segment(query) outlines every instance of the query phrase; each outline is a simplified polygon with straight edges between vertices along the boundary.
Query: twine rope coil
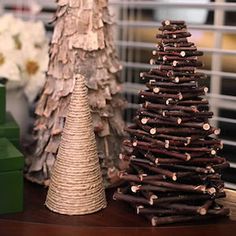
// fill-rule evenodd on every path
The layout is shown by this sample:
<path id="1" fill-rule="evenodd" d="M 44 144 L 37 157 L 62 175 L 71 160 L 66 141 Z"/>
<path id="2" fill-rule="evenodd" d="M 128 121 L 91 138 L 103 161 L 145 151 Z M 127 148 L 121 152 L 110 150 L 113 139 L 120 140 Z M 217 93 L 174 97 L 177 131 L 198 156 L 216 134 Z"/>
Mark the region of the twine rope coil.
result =
<path id="1" fill-rule="evenodd" d="M 84 77 L 80 75 L 77 75 L 74 90 L 72 94 L 71 101 L 68 110 L 65 126 L 64 128 L 56 162 L 52 171 L 52 175 L 45 205 L 51 210 L 60 214 L 79 215 L 92 213 L 106 207 L 105 195 L 98 158 L 97 153 L 96 144 L 89 107 Z"/>

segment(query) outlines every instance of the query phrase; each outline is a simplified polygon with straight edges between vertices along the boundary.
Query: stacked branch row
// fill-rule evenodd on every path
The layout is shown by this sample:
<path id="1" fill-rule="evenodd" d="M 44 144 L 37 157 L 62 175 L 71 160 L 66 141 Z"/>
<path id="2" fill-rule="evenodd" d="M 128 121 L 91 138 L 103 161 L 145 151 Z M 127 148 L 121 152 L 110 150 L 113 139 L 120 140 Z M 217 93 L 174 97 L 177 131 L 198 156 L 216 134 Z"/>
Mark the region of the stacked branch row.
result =
<path id="1" fill-rule="evenodd" d="M 218 151 L 223 148 L 222 141 L 216 137 L 221 131 L 210 125 L 209 120 L 214 115 L 209 109 L 208 100 L 203 96 L 207 94 L 208 88 L 199 86 L 199 80 L 206 78 L 206 74 L 195 71 L 203 65 L 198 58 L 204 54 L 196 49 L 196 45 L 188 40 L 191 35 L 188 31 L 184 21 L 171 21 L 165 20 L 159 29 L 157 49 L 153 51 L 153 58 L 149 61 L 155 67 L 148 72 L 141 73 L 141 79 L 145 81 L 147 89 L 139 92 L 140 97 L 143 103 L 134 120 L 134 124 L 127 128 L 130 138 L 124 141 L 124 151 L 119 158 L 129 162 L 129 170 L 120 173 L 120 178 L 126 181 L 125 187 L 119 188 L 114 195 L 114 199 L 129 202 L 136 210 L 137 214 L 143 215 L 150 220 L 153 226 L 164 224 L 211 218 L 221 216 L 229 215 L 229 210 L 216 202 L 216 199 L 225 197 L 224 184 L 221 178 L 221 170 L 229 166 L 226 159 L 217 155 Z"/>

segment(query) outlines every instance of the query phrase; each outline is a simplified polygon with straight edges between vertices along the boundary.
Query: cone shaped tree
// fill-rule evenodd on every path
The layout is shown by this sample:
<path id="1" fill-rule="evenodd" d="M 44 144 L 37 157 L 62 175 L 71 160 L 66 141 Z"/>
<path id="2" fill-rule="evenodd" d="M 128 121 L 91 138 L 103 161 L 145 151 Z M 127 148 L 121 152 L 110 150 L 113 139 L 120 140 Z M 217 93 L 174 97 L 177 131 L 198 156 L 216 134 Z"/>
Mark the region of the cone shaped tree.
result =
<path id="1" fill-rule="evenodd" d="M 98 149 L 98 152 L 105 185 L 109 186 L 117 180 L 117 175 L 120 146 L 123 135 L 123 129 L 124 123 L 122 117 L 122 110 L 124 103 L 119 94 L 121 88 L 118 73 L 121 67 L 118 61 L 114 45 L 112 28 L 113 24 L 107 5 L 107 0 L 96 1 L 94 0 L 61 0 L 57 1 L 58 7 L 55 16 L 55 26 L 51 42 L 50 53 L 50 58 L 46 83 L 35 112 L 38 116 L 35 126 L 37 144 L 34 152 L 27 161 L 28 167 L 28 172 L 26 177 L 32 181 L 47 185 L 49 184 L 51 170 L 53 166 L 61 139 L 61 135 L 67 115 L 67 111 L 70 97 L 74 87 L 74 74 L 78 73 L 83 74 L 86 80 L 86 84 L 89 89 L 89 103 L 91 110 Z"/>
<path id="2" fill-rule="evenodd" d="M 77 74 L 74 90 L 72 94 L 64 130 L 63 129 L 62 139 L 60 144 L 56 162 L 53 169 L 51 181 L 49 187 L 46 203 L 46 206 L 53 211 L 63 214 L 74 215 L 88 214 L 98 211 L 106 206 L 105 193 L 103 185 L 96 147 L 96 143 L 88 101 L 84 78 L 83 76 Z"/>
<path id="3" fill-rule="evenodd" d="M 154 66 L 149 72 L 141 73 L 141 79 L 146 81 L 147 89 L 140 92 L 140 97 L 143 102 L 142 107 L 137 111 L 137 115 L 134 119 L 135 124 L 126 129 L 130 135 L 130 139 L 124 141 L 125 150 L 121 155 L 121 159 L 129 162 L 130 169 L 126 172 L 121 172 L 120 177 L 127 182 L 127 186 L 119 189 L 114 195 L 114 199 L 130 202 L 134 206 L 138 213 L 147 217 L 151 222 L 153 226 L 164 224 L 211 218 L 228 215 L 230 210 L 218 204 L 215 199 L 225 197 L 224 184 L 221 178 L 221 170 L 229 166 L 228 162 L 224 158 L 217 155 L 218 150 L 222 148 L 222 143 L 215 135 L 219 134 L 219 129 L 212 127 L 208 120 L 214 115 L 209 109 L 208 100 L 201 97 L 207 93 L 207 88 L 199 86 L 198 81 L 206 75 L 195 70 L 203 65 L 198 59 L 203 53 L 197 50 L 196 46 L 187 40 L 191 35 L 187 30 L 185 22 L 181 21 L 167 21 L 163 22 L 160 28 L 161 33 L 157 35 L 158 41 L 157 50 L 153 51 L 154 58 L 150 61 Z"/>

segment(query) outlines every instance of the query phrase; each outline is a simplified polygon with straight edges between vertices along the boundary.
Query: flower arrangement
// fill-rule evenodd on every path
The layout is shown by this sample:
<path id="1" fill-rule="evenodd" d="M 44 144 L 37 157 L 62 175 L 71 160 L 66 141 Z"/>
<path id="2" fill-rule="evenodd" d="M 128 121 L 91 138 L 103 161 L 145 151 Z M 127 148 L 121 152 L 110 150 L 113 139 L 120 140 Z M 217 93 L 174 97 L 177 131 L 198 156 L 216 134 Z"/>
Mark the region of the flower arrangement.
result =
<path id="1" fill-rule="evenodd" d="M 32 103 L 44 84 L 45 80 L 45 74 L 48 64 L 48 41 L 43 23 L 39 21 L 25 21 L 10 14 L 5 14 L 0 17 L 0 77 L 7 79 L 7 85 L 10 87 L 18 87 L 22 88 L 29 102 Z"/>

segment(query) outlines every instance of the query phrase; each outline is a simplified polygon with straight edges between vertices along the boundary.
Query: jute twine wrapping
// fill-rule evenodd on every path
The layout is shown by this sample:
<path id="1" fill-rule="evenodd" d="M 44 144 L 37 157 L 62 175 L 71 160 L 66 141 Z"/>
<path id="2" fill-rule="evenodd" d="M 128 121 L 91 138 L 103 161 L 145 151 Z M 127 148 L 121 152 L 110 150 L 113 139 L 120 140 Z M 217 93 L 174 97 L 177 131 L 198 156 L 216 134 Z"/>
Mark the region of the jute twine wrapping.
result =
<path id="1" fill-rule="evenodd" d="M 52 173 L 51 179 L 45 205 L 51 210 L 60 214 L 75 215 L 80 215 L 92 213 L 106 207 L 105 194 L 100 169 L 97 153 L 95 137 L 93 129 L 91 116 L 88 103 L 87 92 L 84 77 L 78 75 L 77 77 L 68 112 L 56 161 Z"/>

